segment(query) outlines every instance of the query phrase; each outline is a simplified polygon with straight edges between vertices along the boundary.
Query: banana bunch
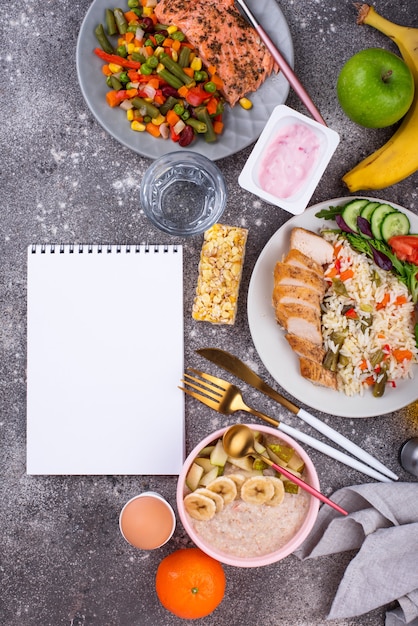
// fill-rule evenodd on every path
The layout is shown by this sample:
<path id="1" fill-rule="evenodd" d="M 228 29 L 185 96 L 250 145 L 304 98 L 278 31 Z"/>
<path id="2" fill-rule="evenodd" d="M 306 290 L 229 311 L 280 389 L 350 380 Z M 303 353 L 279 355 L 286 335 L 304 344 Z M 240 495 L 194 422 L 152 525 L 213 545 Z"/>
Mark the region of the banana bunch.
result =
<path id="1" fill-rule="evenodd" d="M 415 86 L 415 95 L 411 107 L 393 136 L 382 147 L 362 161 L 350 171 L 343 176 L 343 181 L 351 192 L 370 189 L 381 189 L 394 184 L 406 178 L 418 170 L 418 28 L 411 28 L 395 24 L 379 15 L 372 7 L 366 4 L 355 4 L 359 10 L 358 23 L 372 26 L 390 38 L 398 47 L 404 60 L 413 74 Z"/>
<path id="2" fill-rule="evenodd" d="M 227 505 L 239 497 L 245 502 L 253 504 L 265 504 L 271 506 L 277 506 L 283 501 L 285 492 L 283 482 L 275 476 L 265 476 L 259 475 L 247 477 L 238 473 L 218 477 L 206 487 L 200 487 L 185 496 L 184 501 L 185 509 L 192 518 L 201 521 L 209 520 L 222 510 Z"/>

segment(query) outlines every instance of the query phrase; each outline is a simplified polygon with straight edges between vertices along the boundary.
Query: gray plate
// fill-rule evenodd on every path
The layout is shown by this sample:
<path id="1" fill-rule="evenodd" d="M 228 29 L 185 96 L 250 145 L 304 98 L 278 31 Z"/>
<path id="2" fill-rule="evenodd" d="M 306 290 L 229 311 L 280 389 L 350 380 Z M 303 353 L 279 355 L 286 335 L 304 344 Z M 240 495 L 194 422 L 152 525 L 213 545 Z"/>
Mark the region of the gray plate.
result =
<path id="1" fill-rule="evenodd" d="M 144 156 L 154 159 L 179 148 L 170 140 L 156 139 L 145 133 L 138 133 L 131 130 L 124 111 L 111 108 L 106 104 L 105 95 L 108 90 L 101 68 L 103 62 L 93 53 L 93 49 L 99 46 L 93 32 L 98 23 L 105 23 L 105 8 L 112 8 L 108 0 L 94 0 L 83 21 L 78 37 L 76 55 L 77 73 L 81 90 L 87 104 L 95 118 L 108 133 L 123 145 Z M 274 107 L 285 102 L 289 92 L 289 84 L 281 73 L 270 77 L 251 97 L 254 107 L 248 112 L 238 105 L 232 109 L 227 106 L 224 116 L 224 132 L 216 143 L 208 144 L 203 140 L 196 140 L 187 149 L 204 155 L 213 160 L 230 156 L 243 149 L 257 140 Z M 267 0 L 263 3 L 256 0 L 248 0 L 249 7 L 289 63 L 293 66 L 294 60 L 293 44 L 287 23 L 280 8 L 275 0 Z"/>

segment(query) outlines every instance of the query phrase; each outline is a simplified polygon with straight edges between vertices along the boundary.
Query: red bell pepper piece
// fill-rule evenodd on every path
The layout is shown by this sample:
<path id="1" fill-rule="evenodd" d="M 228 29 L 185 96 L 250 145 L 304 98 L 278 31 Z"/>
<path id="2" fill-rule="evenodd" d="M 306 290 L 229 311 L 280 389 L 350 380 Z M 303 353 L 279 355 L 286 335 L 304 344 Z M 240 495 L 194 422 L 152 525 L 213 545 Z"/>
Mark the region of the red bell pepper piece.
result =
<path id="1" fill-rule="evenodd" d="M 196 107 L 202 105 L 204 101 L 208 100 L 212 96 L 206 92 L 200 85 L 190 88 L 187 93 L 185 97 L 186 101 L 192 106 Z"/>
<path id="2" fill-rule="evenodd" d="M 138 69 L 141 67 L 141 63 L 129 60 L 117 55 L 105 53 L 101 48 L 95 48 L 94 53 L 100 58 L 108 63 L 112 63 L 120 65 L 120 66 L 132 69 Z"/>

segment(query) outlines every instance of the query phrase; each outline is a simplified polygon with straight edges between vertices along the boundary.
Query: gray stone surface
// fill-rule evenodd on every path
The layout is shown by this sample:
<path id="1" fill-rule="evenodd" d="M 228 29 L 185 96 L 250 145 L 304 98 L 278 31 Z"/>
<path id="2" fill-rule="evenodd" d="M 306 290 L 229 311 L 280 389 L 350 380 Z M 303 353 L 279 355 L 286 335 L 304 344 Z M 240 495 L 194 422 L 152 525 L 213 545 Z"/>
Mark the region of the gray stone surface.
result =
<path id="1" fill-rule="evenodd" d="M 143 173 L 151 162 L 124 148 L 102 130 L 88 110 L 77 84 L 75 49 L 78 31 L 89 4 L 88 0 L 22 2 L 3 3 L 0 27 L 1 65 L 1 149 L 0 346 L 0 457 L 1 461 L 0 500 L 0 623 L 5 626 L 172 626 L 182 623 L 159 605 L 154 588 L 155 571 L 161 559 L 176 548 L 192 545 L 180 523 L 170 544 L 149 554 L 128 547 L 118 531 L 118 513 L 129 497 L 149 488 L 159 491 L 175 506 L 176 477 L 126 476 L 88 477 L 28 477 L 25 465 L 26 250 L 31 242 L 170 242 L 174 240 L 154 229 L 146 220 L 139 205 L 138 192 Z M 345 118 L 336 101 L 335 82 L 343 61 L 362 48 L 376 46 L 396 50 L 388 39 L 369 28 L 356 26 L 352 2 L 279 1 L 290 27 L 295 47 L 296 70 L 328 122 L 341 136 L 341 143 L 310 203 L 347 195 L 340 179 L 344 172 L 386 140 L 393 130 L 369 131 L 357 127 Z M 239 625 L 323 626 L 334 594 L 352 553 L 300 563 L 293 555 L 282 562 L 257 570 L 226 567 L 227 587 L 224 603 L 210 616 L 197 622 L 209 626 Z M 251 148 L 218 162 L 227 182 L 229 198 L 223 221 L 249 227 L 249 240 L 237 321 L 232 329 L 193 323 L 190 314 L 202 237 L 185 240 L 185 365 L 198 364 L 195 349 L 212 344 L 236 352 L 272 384 L 253 346 L 246 319 L 246 294 L 254 263 L 269 238 L 290 216 L 262 202 L 238 186 L 237 177 Z M 397 452 L 402 442 L 418 430 L 417 412 L 411 410 L 376 418 L 354 420 L 318 415 L 381 458 L 405 480 L 413 480 L 398 467 Z M 187 451 L 214 429 L 230 421 L 191 401 L 186 402 Z M 363 476 L 313 451 L 323 490 L 328 495 L 342 486 L 364 482 Z M 418 212 L 417 173 L 393 187 L 371 194 Z M 388 19 L 418 27 L 415 0 L 399 3 L 377 2 L 377 7 Z M 363 616 L 338 621 L 341 626 L 383 626 L 385 611 L 383 607 Z M 298 427 L 297 420 L 247 388 L 247 399 Z M 286 104 L 305 112 L 295 95 L 291 92 Z"/>

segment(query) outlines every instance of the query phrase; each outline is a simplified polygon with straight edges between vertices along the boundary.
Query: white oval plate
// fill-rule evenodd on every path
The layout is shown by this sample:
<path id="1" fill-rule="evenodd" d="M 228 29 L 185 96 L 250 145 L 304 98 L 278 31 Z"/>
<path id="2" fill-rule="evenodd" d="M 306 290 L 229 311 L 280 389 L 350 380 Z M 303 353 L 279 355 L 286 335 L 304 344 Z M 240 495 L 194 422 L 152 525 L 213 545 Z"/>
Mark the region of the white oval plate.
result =
<path id="1" fill-rule="evenodd" d="M 248 320 L 252 339 L 258 354 L 264 365 L 271 375 L 281 387 L 302 403 L 327 414 L 351 418 L 380 416 L 400 409 L 418 399 L 418 390 L 417 379 L 399 381 L 396 388 L 388 388 L 382 398 L 375 398 L 371 395 L 348 397 L 342 393 L 314 385 L 300 375 L 298 357 L 292 350 L 285 339 L 284 332 L 276 322 L 272 302 L 274 264 L 288 251 L 291 231 L 293 227 L 300 227 L 317 232 L 323 226 L 332 222 L 318 219 L 315 215 L 320 210 L 348 202 L 353 196 L 329 200 L 310 207 L 303 214 L 292 217 L 271 237 L 258 258 L 251 276 L 248 294 Z M 411 225 L 411 232 L 418 232 L 418 217 L 406 209 L 394 203 L 389 203 L 408 215 Z M 418 365 L 414 365 L 414 375 L 418 377 Z M 385 201 L 372 198 L 381 202 Z"/>
<path id="2" fill-rule="evenodd" d="M 76 56 L 77 74 L 82 93 L 91 112 L 102 127 L 117 141 L 141 155 L 154 159 L 178 149 L 173 141 L 154 138 L 147 133 L 139 133 L 131 130 L 124 111 L 113 109 L 107 105 L 105 97 L 108 88 L 101 70 L 103 63 L 92 51 L 99 45 L 93 32 L 97 25 L 105 22 L 105 8 L 112 8 L 108 0 L 94 0 L 89 8 L 81 26 L 77 43 Z M 286 101 L 289 91 L 289 84 L 280 72 L 269 77 L 257 91 L 249 96 L 254 106 L 249 112 L 237 105 L 232 109 L 226 106 L 224 116 L 224 131 L 217 142 L 209 144 L 202 139 L 195 140 L 187 149 L 204 155 L 213 160 L 230 156 L 243 149 L 257 140 L 275 106 Z M 294 62 L 293 44 L 288 26 L 281 10 L 275 0 L 266 0 L 262 2 L 255 0 L 248 0 L 248 6 L 292 67 Z"/>

